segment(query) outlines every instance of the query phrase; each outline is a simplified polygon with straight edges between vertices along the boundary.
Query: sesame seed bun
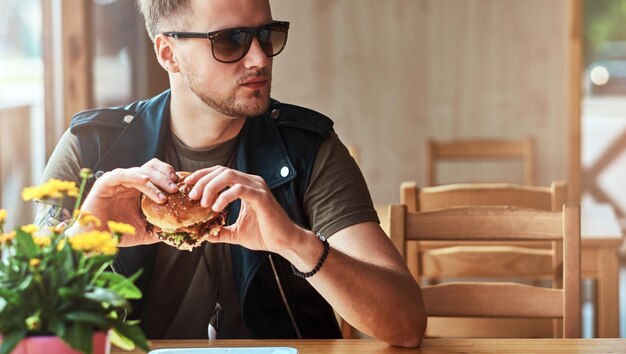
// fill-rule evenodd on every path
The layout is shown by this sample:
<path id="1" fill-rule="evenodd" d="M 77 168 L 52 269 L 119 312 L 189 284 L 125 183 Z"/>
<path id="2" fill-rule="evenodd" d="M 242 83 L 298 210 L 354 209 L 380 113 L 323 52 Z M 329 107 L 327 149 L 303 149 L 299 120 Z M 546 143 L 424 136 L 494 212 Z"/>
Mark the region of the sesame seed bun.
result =
<path id="1" fill-rule="evenodd" d="M 163 193 L 168 198 L 165 203 L 159 204 L 143 194 L 141 196 L 141 209 L 146 219 L 148 232 L 153 232 L 165 243 L 182 250 L 190 250 L 198 246 L 210 237 L 218 234 L 220 229 L 225 223 L 225 212 L 215 212 L 209 207 L 202 207 L 199 200 L 191 200 L 188 195 L 193 187 L 182 182 L 191 173 L 182 171 L 177 173 L 178 177 L 178 192 L 173 194 Z"/>

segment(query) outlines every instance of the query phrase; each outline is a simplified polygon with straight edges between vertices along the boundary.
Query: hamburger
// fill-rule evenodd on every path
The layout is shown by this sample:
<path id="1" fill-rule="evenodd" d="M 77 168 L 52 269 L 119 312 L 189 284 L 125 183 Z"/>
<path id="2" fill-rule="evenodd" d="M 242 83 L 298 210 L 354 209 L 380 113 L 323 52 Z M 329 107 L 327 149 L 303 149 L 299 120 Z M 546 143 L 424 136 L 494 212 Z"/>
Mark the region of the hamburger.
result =
<path id="1" fill-rule="evenodd" d="M 188 176 L 190 172 L 177 172 L 178 178 L 178 192 L 172 194 L 164 193 L 167 199 L 166 203 L 158 204 L 142 193 L 141 198 L 141 209 L 146 220 L 146 231 L 154 234 L 165 243 L 180 250 L 191 250 L 200 245 L 210 237 L 218 234 L 221 228 L 225 223 L 225 212 L 215 212 L 209 207 L 202 207 L 199 200 L 193 200 L 187 195 L 193 187 L 183 182 L 184 178 Z"/>

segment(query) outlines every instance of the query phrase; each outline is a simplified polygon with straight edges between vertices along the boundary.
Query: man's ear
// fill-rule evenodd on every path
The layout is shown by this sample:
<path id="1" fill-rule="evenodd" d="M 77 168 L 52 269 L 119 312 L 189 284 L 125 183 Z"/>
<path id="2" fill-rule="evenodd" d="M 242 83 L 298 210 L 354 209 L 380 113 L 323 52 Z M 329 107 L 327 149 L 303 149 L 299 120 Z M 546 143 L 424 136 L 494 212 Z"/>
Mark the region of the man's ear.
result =
<path id="1" fill-rule="evenodd" d="M 180 70 L 174 54 L 174 48 L 171 39 L 162 34 L 156 34 L 154 41 L 154 47 L 157 59 L 161 66 L 166 70 L 171 73 L 176 73 Z"/>

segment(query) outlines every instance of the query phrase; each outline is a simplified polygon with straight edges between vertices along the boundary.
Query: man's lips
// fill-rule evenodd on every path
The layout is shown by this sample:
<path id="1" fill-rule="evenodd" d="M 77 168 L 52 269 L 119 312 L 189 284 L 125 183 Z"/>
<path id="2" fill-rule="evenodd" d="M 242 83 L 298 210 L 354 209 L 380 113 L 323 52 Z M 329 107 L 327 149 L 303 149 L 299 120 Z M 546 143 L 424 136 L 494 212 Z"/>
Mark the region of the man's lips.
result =
<path id="1" fill-rule="evenodd" d="M 260 89 L 266 86 L 268 81 L 267 79 L 263 78 L 256 78 L 254 79 L 248 80 L 242 83 L 241 82 L 241 86 L 252 89 Z"/>

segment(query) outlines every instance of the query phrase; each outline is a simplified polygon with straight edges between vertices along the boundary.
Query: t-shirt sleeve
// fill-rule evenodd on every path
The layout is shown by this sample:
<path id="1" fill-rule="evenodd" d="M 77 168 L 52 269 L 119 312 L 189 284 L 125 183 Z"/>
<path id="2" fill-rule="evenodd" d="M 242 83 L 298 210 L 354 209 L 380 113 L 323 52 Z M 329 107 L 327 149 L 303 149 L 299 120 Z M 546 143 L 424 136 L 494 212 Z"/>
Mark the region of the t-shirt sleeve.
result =
<path id="1" fill-rule="evenodd" d="M 65 181 L 73 181 L 80 186 L 81 179 L 80 174 L 81 164 L 79 143 L 77 137 L 67 130 L 62 136 L 51 156 L 45 168 L 40 182 L 43 183 L 53 178 Z M 61 211 L 57 205 L 51 203 L 51 201 L 37 201 L 36 223 L 40 226 L 50 226 L 55 224 L 68 218 L 74 206 L 75 198 L 64 197 Z"/>
<path id="2" fill-rule="evenodd" d="M 317 232 L 326 237 L 330 236 L 346 227 L 363 222 L 379 222 L 366 182 L 357 164 L 334 131 L 329 136 L 321 145 L 316 158 L 308 187 L 305 193 L 303 202 L 305 212 L 308 217 L 313 231 Z"/>

